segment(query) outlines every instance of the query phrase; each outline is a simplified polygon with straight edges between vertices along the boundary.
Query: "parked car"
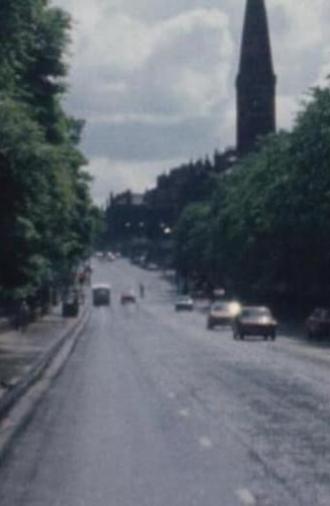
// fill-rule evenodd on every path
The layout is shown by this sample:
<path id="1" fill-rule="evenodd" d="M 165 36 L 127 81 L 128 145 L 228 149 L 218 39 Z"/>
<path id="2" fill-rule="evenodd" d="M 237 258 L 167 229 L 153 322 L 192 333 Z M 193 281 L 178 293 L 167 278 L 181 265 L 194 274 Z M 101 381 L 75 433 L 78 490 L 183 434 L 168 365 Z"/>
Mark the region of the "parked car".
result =
<path id="1" fill-rule="evenodd" d="M 319 307 L 314 309 L 310 316 L 306 319 L 306 325 L 307 333 L 310 338 L 314 338 L 326 336 L 330 336 L 330 309 L 324 308 Z"/>
<path id="2" fill-rule="evenodd" d="M 273 340 L 276 340 L 276 335 L 278 323 L 273 316 L 269 308 L 262 306 L 252 306 L 243 308 L 233 322 L 233 336 L 235 340 L 239 338 L 243 340 L 246 335 L 261 335 L 265 339 L 269 338 Z"/>
<path id="3" fill-rule="evenodd" d="M 72 288 L 66 292 L 63 298 L 62 311 L 62 316 L 65 317 L 75 317 L 78 315 L 79 311 L 79 293 L 78 289 L 76 289 Z"/>
<path id="4" fill-rule="evenodd" d="M 233 323 L 233 319 L 239 314 L 240 310 L 240 304 L 235 301 L 224 301 L 222 302 L 216 302 L 211 305 L 207 318 L 207 328 L 212 330 L 215 326 L 222 325 L 230 325 Z"/>
<path id="5" fill-rule="evenodd" d="M 93 305 L 95 306 L 110 305 L 111 303 L 111 289 L 109 284 L 95 284 L 92 288 L 92 293 Z"/>
<path id="6" fill-rule="evenodd" d="M 179 296 L 176 301 L 175 304 L 175 310 L 178 311 L 192 311 L 194 308 L 194 302 L 192 298 L 188 295 L 183 295 L 185 296 Z"/>
<path id="7" fill-rule="evenodd" d="M 136 296 L 133 290 L 129 290 L 131 291 L 123 292 L 121 295 L 121 296 L 120 300 L 122 305 L 136 303 Z"/>

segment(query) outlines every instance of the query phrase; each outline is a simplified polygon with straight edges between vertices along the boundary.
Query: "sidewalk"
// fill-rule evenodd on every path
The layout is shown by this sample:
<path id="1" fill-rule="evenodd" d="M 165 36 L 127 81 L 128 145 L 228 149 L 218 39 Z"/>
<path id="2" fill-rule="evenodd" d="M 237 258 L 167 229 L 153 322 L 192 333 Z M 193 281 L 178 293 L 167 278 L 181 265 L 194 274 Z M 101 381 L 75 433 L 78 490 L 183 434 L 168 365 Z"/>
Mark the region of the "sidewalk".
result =
<path id="1" fill-rule="evenodd" d="M 72 333 L 89 308 L 82 306 L 78 318 L 63 318 L 61 315 L 61 307 L 54 308 L 52 313 L 29 325 L 25 332 L 8 329 L 0 329 L 0 419 L 9 404 L 13 404 L 14 400 L 13 397 L 19 397 L 32 381 L 35 373 L 42 373 L 42 370 L 46 368 L 48 363 L 56 353 L 66 339 Z M 18 393 L 19 389 L 23 391 Z"/>

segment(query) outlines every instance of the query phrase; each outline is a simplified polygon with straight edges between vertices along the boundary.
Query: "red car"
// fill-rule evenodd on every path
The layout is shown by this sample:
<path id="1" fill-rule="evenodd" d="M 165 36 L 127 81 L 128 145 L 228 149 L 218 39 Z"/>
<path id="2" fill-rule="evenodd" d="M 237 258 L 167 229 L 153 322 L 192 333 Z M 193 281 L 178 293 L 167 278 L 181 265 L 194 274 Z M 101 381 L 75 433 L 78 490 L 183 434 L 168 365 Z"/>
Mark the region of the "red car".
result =
<path id="1" fill-rule="evenodd" d="M 278 323 L 274 318 L 269 308 L 262 306 L 252 306 L 248 307 L 243 307 L 238 316 L 234 319 L 233 326 L 233 333 L 234 339 L 240 338 L 242 341 L 246 335 L 261 335 L 265 339 L 269 338 L 275 341 Z"/>
<path id="2" fill-rule="evenodd" d="M 133 303 L 133 304 L 136 303 L 136 297 L 133 291 L 127 291 L 129 292 L 124 292 L 121 294 L 121 298 L 120 300 L 122 305 Z"/>
<path id="3" fill-rule="evenodd" d="M 330 309 L 324 308 L 316 308 L 312 313 L 306 320 L 306 326 L 308 337 L 313 338 L 321 337 L 326 336 L 330 336 Z"/>

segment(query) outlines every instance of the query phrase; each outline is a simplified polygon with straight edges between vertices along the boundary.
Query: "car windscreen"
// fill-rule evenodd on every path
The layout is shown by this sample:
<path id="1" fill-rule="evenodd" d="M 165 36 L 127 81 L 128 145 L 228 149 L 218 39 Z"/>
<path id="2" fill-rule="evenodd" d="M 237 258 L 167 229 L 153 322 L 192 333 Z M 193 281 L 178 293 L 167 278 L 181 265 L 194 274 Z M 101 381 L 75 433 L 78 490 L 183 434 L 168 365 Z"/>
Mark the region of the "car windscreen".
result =
<path id="1" fill-rule="evenodd" d="M 227 303 L 217 303 L 212 305 L 212 310 L 215 311 L 227 311 L 229 308 L 229 304 Z"/>
<path id="2" fill-rule="evenodd" d="M 271 315 L 269 309 L 265 308 L 247 308 L 242 310 L 242 317 L 245 318 L 255 318 L 266 317 L 264 316 L 270 317 Z"/>
<path id="3" fill-rule="evenodd" d="M 93 292 L 95 296 L 101 297 L 105 297 L 109 296 L 109 289 L 105 288 L 97 288 L 96 290 L 95 288 Z"/>

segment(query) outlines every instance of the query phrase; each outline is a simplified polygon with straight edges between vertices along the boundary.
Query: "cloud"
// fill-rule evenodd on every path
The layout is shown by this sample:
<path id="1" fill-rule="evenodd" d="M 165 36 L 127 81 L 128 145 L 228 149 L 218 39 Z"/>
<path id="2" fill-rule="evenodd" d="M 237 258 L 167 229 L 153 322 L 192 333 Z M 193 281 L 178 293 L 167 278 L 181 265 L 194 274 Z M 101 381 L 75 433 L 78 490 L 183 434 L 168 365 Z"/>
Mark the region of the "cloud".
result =
<path id="1" fill-rule="evenodd" d="M 284 26 L 285 30 L 282 31 L 282 37 L 278 41 L 291 52 L 301 52 L 306 49 L 308 50 L 322 43 L 325 32 L 325 26 L 321 14 L 325 5 L 325 0 L 299 0 L 299 2 L 295 2 L 287 0 L 271 0 L 270 7 L 282 9 L 286 22 Z"/>
<path id="2" fill-rule="evenodd" d="M 217 9 L 197 9 L 164 21 L 148 24 L 123 14 L 108 16 L 101 9 L 97 16 L 93 16 L 87 35 L 85 29 L 76 39 L 74 49 L 75 56 L 72 74 L 75 95 L 74 106 L 82 108 L 82 112 L 95 122 L 99 113 L 107 111 L 108 115 L 128 114 L 141 115 L 141 119 L 152 114 L 171 117 L 179 114 L 192 116 L 205 115 L 219 102 L 228 96 L 228 80 L 233 49 L 229 28 L 228 17 Z M 80 103 L 84 96 L 84 104 Z"/>
<path id="3" fill-rule="evenodd" d="M 322 51 L 322 57 L 321 64 L 320 66 L 318 75 L 315 81 L 314 86 L 324 86 L 329 85 L 330 69 L 330 40 L 328 44 L 323 46 Z"/>
<path id="4" fill-rule="evenodd" d="M 88 119 L 82 148 L 92 161 L 91 167 L 101 180 L 94 185 L 94 191 L 99 194 L 104 186 L 111 186 L 112 178 L 117 189 L 126 187 L 130 181 L 132 185 L 151 184 L 156 170 L 170 168 L 173 160 L 188 160 L 235 143 L 235 80 L 245 4 L 245 0 L 132 0 L 52 0 L 57 4 L 70 11 L 74 17 L 72 55 L 72 66 L 70 76 L 71 90 L 67 100 L 67 108 L 76 115 Z M 267 0 L 267 4 L 274 57 L 274 66 L 278 79 L 277 94 L 278 128 L 290 128 L 301 100 L 309 87 L 319 83 L 325 84 L 329 72 L 330 35 L 328 29 L 330 6 L 328 0 Z"/>
<path id="5" fill-rule="evenodd" d="M 221 105 L 225 107 L 232 89 L 230 76 L 233 47 L 228 16 L 218 9 L 194 9 L 163 20 L 148 22 L 118 12 L 110 17 L 106 4 L 101 2 L 97 8 L 89 7 L 90 24 L 85 12 L 78 20 L 74 46 L 74 61 L 71 77 L 73 85 L 67 105 L 77 114 L 86 118 L 88 122 L 83 145 L 88 156 L 93 160 L 91 167 L 97 167 L 96 172 L 105 185 L 105 166 L 109 166 L 110 182 L 112 172 L 116 171 L 115 179 L 123 184 L 130 174 L 137 174 L 136 166 L 140 168 L 140 180 L 146 183 L 145 174 L 155 174 L 155 170 L 150 171 L 149 166 L 169 168 L 173 159 L 183 161 L 213 152 L 219 143 L 217 120 Z M 94 192 L 98 193 L 97 181 L 94 186 Z M 124 171 L 121 181 L 119 167 Z M 107 165 L 106 158 L 113 161 Z"/>
<path id="6" fill-rule="evenodd" d="M 288 95 L 280 95 L 277 99 L 277 115 L 281 120 L 279 125 L 281 129 L 290 129 L 294 121 L 297 111 L 300 106 L 300 100 L 296 97 Z"/>
<path id="7" fill-rule="evenodd" d="M 288 0 L 270 0 L 269 5 L 274 53 L 275 69 L 278 76 L 280 94 L 289 94 L 293 97 L 301 96 L 317 79 L 319 75 L 324 45 L 330 45 L 330 36 L 326 21 L 329 17 L 330 11 L 327 0 L 302 0 L 295 2 Z"/>
<path id="8" fill-rule="evenodd" d="M 217 126 L 219 119 L 215 116 L 212 118 L 189 118 L 185 120 L 179 118 L 177 122 L 165 123 L 151 121 L 147 123 L 140 121 L 140 117 L 135 121 L 120 121 L 116 123 L 103 123 L 97 122 L 86 129 L 84 136 L 84 146 L 90 157 L 108 157 L 113 160 L 118 160 L 154 162 L 176 158 L 186 159 L 199 157 L 213 151 L 219 142 Z M 150 119 L 154 120 L 154 116 Z"/>

